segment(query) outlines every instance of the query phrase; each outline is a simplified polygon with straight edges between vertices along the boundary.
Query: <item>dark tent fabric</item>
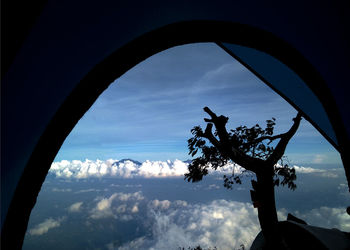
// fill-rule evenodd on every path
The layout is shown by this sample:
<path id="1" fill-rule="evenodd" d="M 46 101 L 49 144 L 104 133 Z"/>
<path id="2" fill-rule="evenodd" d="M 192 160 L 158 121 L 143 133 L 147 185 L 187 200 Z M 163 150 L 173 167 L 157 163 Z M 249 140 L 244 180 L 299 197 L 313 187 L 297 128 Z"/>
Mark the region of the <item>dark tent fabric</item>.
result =
<path id="1" fill-rule="evenodd" d="M 48 0 L 44 1 L 2 1 L 2 31 L 1 127 L 1 228 L 3 249 L 17 249 L 21 247 L 31 210 L 50 166 L 64 140 L 79 120 L 103 91 L 117 78 L 137 64 L 156 53 L 174 46 L 198 42 L 215 42 L 219 44 L 234 44 L 264 52 L 277 59 L 302 79 L 320 101 L 324 109 L 317 109 L 318 104 L 313 97 L 310 104 L 301 102 L 292 95 L 288 96 L 310 119 L 316 127 L 338 147 L 348 179 L 350 150 L 349 142 L 350 126 L 350 117 L 348 109 L 350 102 L 346 88 L 349 84 L 349 73 L 350 43 L 348 15 L 349 9 L 346 1 L 290 1 L 278 3 L 257 0 L 249 1 L 204 0 L 152 1 L 60 1 Z M 249 63 L 245 55 L 234 52 Z"/>
<path id="2" fill-rule="evenodd" d="M 341 250 L 349 249 L 350 239 L 348 233 L 343 232 L 337 229 L 330 229 L 312 226 L 298 223 L 293 221 L 288 220 L 279 222 L 279 228 L 290 250 L 291 249 L 296 249 L 300 250 L 305 249 L 316 249 Z M 264 245 L 264 238 L 261 231 L 254 240 L 250 249 L 253 250 L 262 249 Z"/>
<path id="3" fill-rule="evenodd" d="M 249 69 L 251 69 L 255 74 L 284 98 L 297 109 L 302 111 L 309 122 L 311 122 L 315 127 L 334 147 L 338 149 L 338 142 L 334 130 L 324 109 L 320 101 L 300 77 L 288 67 L 273 57 L 263 52 L 250 48 L 233 44 L 223 43 L 222 47 Z"/>

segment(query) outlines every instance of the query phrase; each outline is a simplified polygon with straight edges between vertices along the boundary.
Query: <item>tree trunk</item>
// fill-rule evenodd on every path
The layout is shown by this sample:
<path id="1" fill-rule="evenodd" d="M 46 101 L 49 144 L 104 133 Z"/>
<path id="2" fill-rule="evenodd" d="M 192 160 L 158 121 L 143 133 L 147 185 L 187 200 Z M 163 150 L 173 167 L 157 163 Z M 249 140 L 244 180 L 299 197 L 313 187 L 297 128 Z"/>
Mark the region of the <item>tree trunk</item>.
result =
<path id="1" fill-rule="evenodd" d="M 260 224 L 266 243 L 268 249 L 285 249 L 286 245 L 283 242 L 282 237 L 278 229 L 278 220 L 275 202 L 274 186 L 273 181 L 273 176 L 265 173 L 264 174 L 257 175 L 257 184 L 255 188 L 254 186 L 256 192 L 258 201 L 257 204 L 258 212 L 258 216 Z"/>

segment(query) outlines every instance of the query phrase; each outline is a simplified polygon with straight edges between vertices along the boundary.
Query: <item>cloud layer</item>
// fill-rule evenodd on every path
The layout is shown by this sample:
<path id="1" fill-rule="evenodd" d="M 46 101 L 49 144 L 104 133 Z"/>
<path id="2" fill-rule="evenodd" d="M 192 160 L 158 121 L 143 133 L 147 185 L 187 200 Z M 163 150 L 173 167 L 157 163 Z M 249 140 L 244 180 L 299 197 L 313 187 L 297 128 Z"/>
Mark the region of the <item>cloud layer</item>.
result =
<path id="1" fill-rule="evenodd" d="M 232 201 L 219 200 L 215 200 L 208 204 L 189 204 L 179 201 L 171 202 L 167 200 L 160 201 L 155 199 L 149 203 L 148 216 L 153 219 L 152 233 L 152 237 L 144 237 L 137 238 L 118 249 L 130 249 L 137 246 L 140 249 L 177 249 L 180 247 L 193 247 L 200 245 L 206 248 L 215 246 L 219 249 L 232 249 L 239 248 L 242 243 L 245 247 L 249 247 L 257 234 L 261 230 L 257 218 L 257 213 L 251 204 Z"/>
<path id="2" fill-rule="evenodd" d="M 28 235 L 33 236 L 43 235 L 52 229 L 60 226 L 64 220 L 68 221 L 71 216 L 77 216 L 71 212 L 80 212 L 88 225 L 102 225 L 107 221 L 113 224 L 121 222 L 137 222 L 140 228 L 145 228 L 145 232 L 122 246 L 116 241 L 109 243 L 105 242 L 108 249 L 175 249 L 193 247 L 201 245 L 204 249 L 215 246 L 219 249 L 239 249 L 242 244 L 248 249 L 260 230 L 256 209 L 249 203 L 230 201 L 219 199 L 204 203 L 192 203 L 183 200 L 147 199 L 142 191 L 128 193 L 122 192 L 109 193 L 105 196 L 99 196 L 89 202 L 85 201 L 79 201 L 72 204 L 68 207 L 66 216 L 55 219 L 49 218 L 29 230 Z M 287 211 L 287 209 L 279 209 L 278 214 L 280 220 L 285 220 L 287 212 L 291 212 L 298 217 L 305 220 L 308 224 L 328 228 L 338 228 L 344 231 L 350 231 L 350 219 L 343 208 L 321 207 L 302 212 L 296 211 Z"/>
<path id="3" fill-rule="evenodd" d="M 75 160 L 71 161 L 63 160 L 59 162 L 54 162 L 51 166 L 49 172 L 57 177 L 72 178 L 79 178 L 77 179 L 93 177 L 109 177 L 132 178 L 138 177 L 149 178 L 159 178 L 183 176 L 188 170 L 188 164 L 179 160 L 171 161 L 147 161 L 140 163 L 130 160 L 123 160 L 119 161 L 111 159 L 104 161 L 99 160 L 95 161 L 87 160 L 83 161 Z M 241 168 L 232 164 L 228 164 L 216 172 L 228 173 L 226 172 L 232 173 L 233 169 L 237 173 L 241 173 Z"/>
<path id="4" fill-rule="evenodd" d="M 259 231 L 260 233 L 260 228 L 257 216 L 257 210 L 249 203 L 221 200 L 215 200 L 208 204 L 189 204 L 183 201 L 153 200 L 148 203 L 148 217 L 152 219 L 152 232 L 151 236 L 144 236 L 137 238 L 118 248 L 119 250 L 130 249 L 150 249 L 154 250 L 169 249 L 179 249 L 179 247 L 195 247 L 200 245 L 204 248 L 214 247 L 215 246 L 219 249 L 240 249 L 242 243 L 248 250 Z M 292 212 L 297 216 L 305 220 L 310 225 L 326 228 L 337 228 L 343 231 L 350 231 L 350 218 L 343 208 L 322 207 L 301 213 L 297 211 Z M 279 220 L 286 220 L 287 209 L 280 209 L 278 213 Z"/>
<path id="5" fill-rule="evenodd" d="M 143 217 L 140 223 L 145 223 L 148 232 L 145 235 L 135 239 L 119 247 L 118 249 L 177 249 L 180 247 L 193 247 L 200 245 L 207 248 L 216 246 L 219 249 L 238 249 L 243 243 L 245 247 L 249 247 L 260 229 L 256 211 L 251 204 L 233 201 L 219 200 L 214 200 L 207 204 L 201 203 L 195 204 L 191 204 L 183 200 L 160 200 L 156 199 L 150 200 L 146 199 L 141 192 L 133 193 L 114 193 L 107 197 L 99 197 L 95 199 L 95 205 L 91 211 L 89 218 L 94 221 L 100 219 L 108 218 L 125 221 Z M 105 246 L 109 249 L 117 249 L 117 245 L 110 243 Z M 135 217 L 136 213 L 140 216 Z"/>
<path id="6" fill-rule="evenodd" d="M 171 161 L 150 161 L 148 160 L 142 163 L 131 160 L 116 160 L 110 159 L 105 161 L 98 160 L 94 161 L 88 160 L 82 161 L 76 160 L 70 161 L 64 160 L 52 163 L 49 173 L 57 177 L 66 178 L 73 178 L 82 179 L 92 177 L 97 177 L 136 178 L 140 177 L 143 178 L 159 178 L 184 176 L 184 174 L 188 172 L 188 163 L 179 160 Z M 296 172 L 300 174 L 314 174 L 321 177 L 335 178 L 339 176 L 334 169 L 318 169 L 309 167 L 297 166 L 294 165 Z M 237 174 L 242 173 L 243 169 L 239 166 L 234 164 L 228 164 L 223 167 L 216 170 L 215 173 L 222 174 L 229 174 L 233 172 Z M 52 191 L 68 192 L 71 189 L 56 189 Z M 215 171 L 210 168 L 208 173 L 212 173 Z M 217 187 L 211 186 L 212 189 Z"/>

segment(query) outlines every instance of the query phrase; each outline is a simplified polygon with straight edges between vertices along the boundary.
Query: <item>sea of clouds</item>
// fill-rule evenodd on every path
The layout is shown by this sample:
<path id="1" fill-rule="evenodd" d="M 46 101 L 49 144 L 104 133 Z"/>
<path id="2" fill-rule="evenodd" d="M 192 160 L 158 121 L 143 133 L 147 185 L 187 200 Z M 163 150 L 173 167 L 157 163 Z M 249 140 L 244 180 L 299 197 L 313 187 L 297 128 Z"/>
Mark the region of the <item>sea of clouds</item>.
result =
<path id="1" fill-rule="evenodd" d="M 240 249 L 243 244 L 248 250 L 260 229 L 256 209 L 249 203 L 219 199 L 204 203 L 197 203 L 193 204 L 183 200 L 168 201 L 170 200 L 147 199 L 141 191 L 127 193 L 116 192 L 107 196 L 98 196 L 88 204 L 82 201 L 78 201 L 67 207 L 66 214 L 57 218 L 49 218 L 31 228 L 28 234 L 35 236 L 46 234 L 49 230 L 59 227 L 69 221 L 70 216 L 79 213 L 83 215 L 85 226 L 91 226 L 97 221 L 105 219 L 119 221 L 127 221 L 136 220 L 139 224 L 146 223 L 148 232 L 120 246 L 118 242 L 106 242 L 105 247 L 109 249 L 151 249 L 155 250 L 166 249 L 179 249 L 179 247 L 195 247 L 199 245 L 206 248 L 215 246 L 219 249 Z M 306 220 L 312 225 L 330 228 L 336 227 L 344 231 L 350 231 L 350 218 L 343 209 L 326 207 L 322 207 L 303 213 L 294 212 L 299 217 Z M 278 214 L 280 220 L 285 220 L 287 212 L 285 209 L 279 209 Z"/>
<path id="2" fill-rule="evenodd" d="M 107 242 L 105 246 L 108 249 L 179 249 L 179 247 L 195 247 L 199 245 L 206 248 L 215 246 L 219 249 L 240 249 L 242 244 L 248 249 L 260 230 L 257 216 L 257 212 L 250 203 L 222 200 L 213 200 L 207 203 L 198 203 L 194 204 L 181 200 L 172 201 L 168 200 L 147 199 L 141 191 L 128 193 L 118 192 L 104 196 L 98 196 L 89 201 L 77 200 L 66 208 L 66 214 L 56 218 L 50 217 L 29 229 L 28 234 L 34 238 L 44 234 L 53 229 L 61 226 L 69 220 L 70 216 L 81 214 L 85 218 L 86 226 L 92 225 L 101 220 L 112 220 L 128 222 L 132 220 L 147 221 L 149 232 L 143 236 L 134 239 L 120 246 L 117 242 Z M 90 160 L 80 161 L 79 160 L 54 162 L 51 167 L 49 173 L 55 177 L 69 179 L 73 178 L 77 179 L 110 177 L 121 178 L 153 178 L 182 177 L 188 170 L 189 163 L 178 160 L 172 161 L 146 161 L 142 163 L 131 160 L 115 160 L 111 159 L 104 161 L 98 160 L 94 161 Z M 309 224 L 329 228 L 337 228 L 344 231 L 350 231 L 350 218 L 342 208 L 324 206 L 306 211 L 289 211 L 298 217 L 306 220 Z M 294 166 L 297 173 L 308 174 L 331 178 L 335 177 L 336 171 L 299 166 Z M 220 174 L 227 173 L 242 173 L 242 168 L 233 164 L 229 164 L 215 172 Z M 278 212 L 279 218 L 285 221 L 287 212 L 283 207 Z M 72 192 L 71 188 L 61 189 L 54 187 L 53 192 Z M 94 188 L 75 192 L 79 193 L 96 191 Z M 207 189 L 217 189 L 218 185 L 210 184 Z"/>
<path id="3" fill-rule="evenodd" d="M 131 178 L 139 177 L 148 178 L 158 178 L 171 177 L 184 176 L 184 174 L 188 172 L 188 162 L 184 162 L 179 160 L 171 161 L 151 161 L 147 160 L 141 163 L 131 160 L 116 160 L 110 159 L 105 161 L 99 160 L 94 161 L 90 160 L 81 161 L 77 160 L 70 161 L 64 160 L 52 163 L 49 173 L 55 175 L 56 177 L 71 178 L 76 178 L 80 179 L 92 177 L 108 177 Z M 298 166 L 294 166 L 297 173 L 311 173 L 326 177 L 337 177 L 329 170 Z M 221 174 L 228 173 L 242 173 L 243 169 L 239 166 L 235 164 L 229 163 L 223 167 L 214 172 Z M 213 173 L 213 170 L 208 171 Z"/>
<path id="4" fill-rule="evenodd" d="M 135 239 L 118 248 L 119 250 L 128 249 L 179 249 L 179 247 L 195 247 L 199 245 L 205 248 L 216 246 L 219 249 L 238 249 L 242 244 L 248 248 L 260 230 L 260 227 L 257 218 L 257 213 L 254 209 L 251 204 L 239 202 L 222 200 L 216 200 L 212 201 L 208 204 L 189 204 L 184 201 L 180 201 L 172 202 L 165 200 L 163 201 L 149 202 L 148 217 L 152 219 L 152 237 L 143 236 Z M 113 249 L 111 244 L 109 249 Z"/>
<path id="5" fill-rule="evenodd" d="M 242 244 L 248 248 L 260 230 L 256 211 L 251 204 L 233 201 L 219 200 L 214 200 L 207 204 L 191 204 L 182 200 L 168 201 L 170 200 L 147 200 L 140 191 L 134 193 L 115 193 L 107 197 L 97 197 L 95 200 L 95 205 L 92 209 L 88 209 L 89 206 L 83 202 L 78 202 L 74 203 L 67 209 L 68 213 L 63 217 L 53 218 L 49 218 L 31 228 L 28 233 L 32 236 L 39 236 L 48 233 L 48 231 L 61 226 L 68 221 L 72 213 L 83 213 L 86 221 L 85 226 L 91 226 L 96 221 L 103 219 L 122 221 L 138 220 L 140 224 L 145 223 L 149 226 L 145 235 L 134 239 L 126 243 L 121 246 L 117 243 L 113 241 L 105 244 L 106 249 L 151 249 L 155 250 L 166 249 L 179 249 L 179 247 L 195 247 L 200 244 L 203 247 L 212 247 L 216 246 L 219 249 L 238 249 Z M 144 206 L 139 206 L 141 202 Z"/>

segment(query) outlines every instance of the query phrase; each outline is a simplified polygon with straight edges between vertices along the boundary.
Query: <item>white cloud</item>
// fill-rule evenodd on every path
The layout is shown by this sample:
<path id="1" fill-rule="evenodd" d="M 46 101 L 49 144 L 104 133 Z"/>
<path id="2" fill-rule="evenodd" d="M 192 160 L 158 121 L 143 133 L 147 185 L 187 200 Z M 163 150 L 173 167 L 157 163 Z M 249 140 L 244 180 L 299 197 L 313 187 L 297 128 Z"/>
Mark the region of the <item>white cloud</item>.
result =
<path id="1" fill-rule="evenodd" d="M 141 191 L 137 191 L 139 192 L 129 193 L 114 193 L 117 194 L 117 198 L 122 201 L 134 200 L 139 201 L 140 201 L 144 199 L 144 196 L 143 196 Z"/>
<path id="2" fill-rule="evenodd" d="M 188 204 L 183 201 L 177 201 L 171 202 L 166 200 L 162 201 L 157 200 L 149 201 L 148 214 L 152 221 L 151 236 L 145 236 L 135 239 L 130 242 L 125 244 L 117 249 L 151 249 L 155 250 L 168 249 L 179 249 L 179 247 L 195 247 L 200 244 L 203 248 L 215 247 L 218 249 L 239 249 L 242 243 L 248 250 L 259 231 L 260 233 L 260 228 L 257 216 L 257 210 L 249 203 L 221 200 L 215 200 L 208 204 Z M 350 231 L 350 218 L 346 213 L 345 208 L 336 208 L 322 207 L 304 213 L 300 213 L 296 210 L 293 214 L 300 218 L 305 220 L 310 225 L 328 228 L 337 228 L 344 231 Z M 279 220 L 286 220 L 288 211 L 283 208 L 277 211 Z M 175 206 L 184 205 L 180 208 Z M 163 205 L 165 209 L 160 209 Z"/>
<path id="3" fill-rule="evenodd" d="M 99 189 L 95 189 L 91 188 L 92 189 L 88 189 L 80 190 L 76 192 L 75 193 L 75 194 L 82 193 L 90 192 L 94 192 L 101 191 Z"/>
<path id="4" fill-rule="evenodd" d="M 66 189 L 52 188 L 52 192 L 70 192 L 73 190 L 69 188 Z"/>
<path id="5" fill-rule="evenodd" d="M 181 200 L 177 200 L 173 202 L 174 205 L 182 207 L 185 207 L 189 204 L 185 201 Z"/>
<path id="6" fill-rule="evenodd" d="M 69 213 L 70 212 L 79 212 L 83 203 L 84 202 L 77 202 L 73 204 L 68 208 Z"/>
<path id="7" fill-rule="evenodd" d="M 293 166 L 295 169 L 297 173 L 309 174 L 310 173 L 322 173 L 326 171 L 327 170 L 318 169 L 309 167 L 305 167 Z"/>
<path id="8" fill-rule="evenodd" d="M 134 217 L 129 214 L 124 214 L 119 217 L 117 218 L 120 219 L 122 221 L 129 221 L 133 219 L 133 218 Z"/>
<path id="9" fill-rule="evenodd" d="M 37 225 L 33 228 L 29 230 L 29 234 L 32 235 L 39 235 L 37 236 L 47 233 L 50 229 L 55 228 L 60 226 L 62 221 L 64 220 L 64 217 L 62 217 L 56 220 L 51 218 L 47 219 L 43 222 Z"/>
<path id="10" fill-rule="evenodd" d="M 57 177 L 65 178 L 63 180 L 68 180 L 72 178 L 85 179 L 83 178 L 95 177 L 136 178 L 160 178 L 185 176 L 183 175 L 188 172 L 188 164 L 179 160 L 171 161 L 150 161 L 148 160 L 140 164 L 130 160 L 120 161 L 111 159 L 104 161 L 99 160 L 93 161 L 89 160 L 81 161 L 77 160 L 69 161 L 64 160 L 59 162 L 53 162 L 49 172 Z M 320 169 L 293 165 L 297 173 L 308 174 L 316 174 L 317 176 L 331 178 L 337 178 L 340 174 L 334 169 Z M 209 169 L 209 174 L 230 174 L 233 172 L 236 174 L 242 174 L 243 168 L 236 164 L 230 163 L 217 170 Z M 52 191 L 62 191 L 69 192 L 71 189 L 56 189 Z M 126 187 L 142 187 L 139 185 L 126 185 Z M 207 188 L 211 189 L 218 188 L 218 186 L 211 185 Z M 90 189 L 85 191 L 81 190 L 80 192 L 94 191 L 94 189 Z M 118 183 L 111 186 L 119 187 Z"/>
<path id="11" fill-rule="evenodd" d="M 298 173 L 305 174 L 314 174 L 320 177 L 332 178 L 336 178 L 339 177 L 338 173 L 338 169 L 317 169 L 317 168 L 293 166 L 295 168 L 297 175 Z"/>
<path id="12" fill-rule="evenodd" d="M 220 189 L 220 186 L 219 186 L 215 184 L 212 184 L 208 186 L 208 188 L 209 190 L 214 189 Z"/>
<path id="13" fill-rule="evenodd" d="M 133 193 L 113 193 L 110 197 L 106 198 L 98 198 L 96 206 L 90 211 L 90 218 L 94 219 L 98 219 L 111 217 L 117 219 L 119 214 L 125 213 L 127 210 L 127 204 L 120 204 L 120 202 L 134 202 L 134 203 L 129 210 L 133 213 L 137 213 L 139 210 L 138 205 L 138 201 L 143 201 L 144 197 L 140 191 Z M 127 215 L 122 215 L 125 217 L 118 217 L 125 220 Z M 130 216 L 126 219 L 129 220 Z"/>
<path id="14" fill-rule="evenodd" d="M 76 160 L 70 161 L 63 160 L 63 161 L 52 163 L 49 173 L 53 174 L 57 177 L 70 178 L 80 178 L 78 179 L 93 177 L 103 177 L 108 176 L 108 177 L 131 178 L 139 177 L 148 178 L 156 178 L 173 177 L 184 176 L 184 174 L 188 172 L 188 163 L 185 163 L 179 160 L 171 161 L 146 161 L 141 164 L 128 160 L 122 161 L 112 160 L 110 159 L 106 161 L 97 160 L 93 161 L 89 160 L 81 161 Z M 208 171 L 211 173 L 213 172 L 220 173 L 241 173 L 243 169 L 237 165 L 232 164 L 228 164 L 216 171 L 211 169 Z"/>
<path id="15" fill-rule="evenodd" d="M 118 248 L 118 250 L 122 250 L 139 249 L 144 249 L 145 241 L 146 240 L 145 237 L 140 237 Z M 108 250 L 115 250 L 116 248 L 113 243 L 109 243 L 107 246 Z"/>
<path id="16" fill-rule="evenodd" d="M 137 203 L 132 207 L 131 212 L 134 213 L 138 213 L 139 211 L 138 204 Z"/>
<path id="17" fill-rule="evenodd" d="M 165 210 L 169 208 L 171 204 L 172 203 L 168 200 L 163 200 L 161 201 L 157 199 L 155 200 L 153 200 L 150 204 L 150 206 L 154 209 L 158 209 Z"/>
<path id="18" fill-rule="evenodd" d="M 324 172 L 319 175 L 319 176 L 329 178 L 338 178 L 339 176 L 338 174 L 332 171 L 326 171 L 328 172 Z"/>
<path id="19" fill-rule="evenodd" d="M 260 230 L 260 228 L 257 217 L 257 211 L 253 208 L 251 204 L 232 201 L 218 200 L 213 201 L 209 204 L 188 204 L 182 201 L 167 202 L 155 200 L 149 203 L 158 207 L 169 203 L 168 209 L 162 210 L 156 209 L 154 211 L 150 205 L 149 216 L 153 219 L 152 234 L 152 238 L 147 238 L 143 237 L 135 239 L 119 248 L 120 249 L 132 249 L 136 243 L 138 248 L 147 249 L 177 249 L 181 246 L 186 248 L 190 246 L 194 247 L 200 245 L 205 248 L 215 246 L 219 249 L 232 249 L 239 248 L 242 243 L 249 249 L 252 242 Z M 181 209 L 171 206 L 174 204 L 179 205 L 183 205 Z"/>
<path id="20" fill-rule="evenodd" d="M 288 212 L 287 209 L 283 208 L 282 208 L 278 210 L 277 211 L 277 216 L 279 221 L 283 221 L 287 220 L 287 216 Z"/>
<path id="21" fill-rule="evenodd" d="M 220 65 L 212 70 L 207 71 L 200 79 L 194 83 L 188 91 L 193 94 L 197 95 L 200 94 L 209 93 L 214 90 L 220 90 L 231 89 L 235 87 L 242 87 L 237 82 L 234 86 L 230 80 L 232 77 L 236 78 L 238 74 L 243 74 L 247 72 L 245 68 L 237 62 L 235 61 Z M 244 82 L 245 88 L 251 82 L 247 81 L 248 82 Z"/>
<path id="22" fill-rule="evenodd" d="M 116 193 L 107 198 L 103 198 L 97 203 L 95 208 L 91 211 L 91 213 L 90 217 L 94 219 L 97 219 L 109 217 L 114 217 L 114 215 L 112 209 L 111 210 L 112 201 L 116 198 L 117 194 L 118 193 Z"/>
<path id="23" fill-rule="evenodd" d="M 346 208 L 335 208 L 327 207 L 323 206 L 325 207 L 317 208 L 313 209 L 307 212 L 302 213 L 298 211 L 295 212 L 295 215 L 300 218 L 304 220 L 310 225 L 328 228 L 337 228 L 340 230 L 349 232 L 350 230 L 350 217 L 346 212 Z"/>
<path id="24" fill-rule="evenodd" d="M 347 202 L 348 203 L 350 202 L 349 189 L 348 185 L 344 183 L 340 183 L 338 187 L 339 193 Z"/>
<path id="25" fill-rule="evenodd" d="M 318 164 L 323 163 L 326 159 L 327 158 L 326 155 L 318 154 L 316 154 L 313 159 L 312 162 L 313 163 Z"/>
<path id="26" fill-rule="evenodd" d="M 338 186 L 338 189 L 341 190 L 347 190 L 348 189 L 348 185 L 344 183 L 340 183 Z"/>
<path id="27" fill-rule="evenodd" d="M 128 184 L 126 184 L 125 187 L 129 188 L 142 187 L 142 185 L 140 184 L 134 185 L 130 184 L 132 185 Z M 112 185 L 113 185 L 113 184 L 112 183 Z"/>

